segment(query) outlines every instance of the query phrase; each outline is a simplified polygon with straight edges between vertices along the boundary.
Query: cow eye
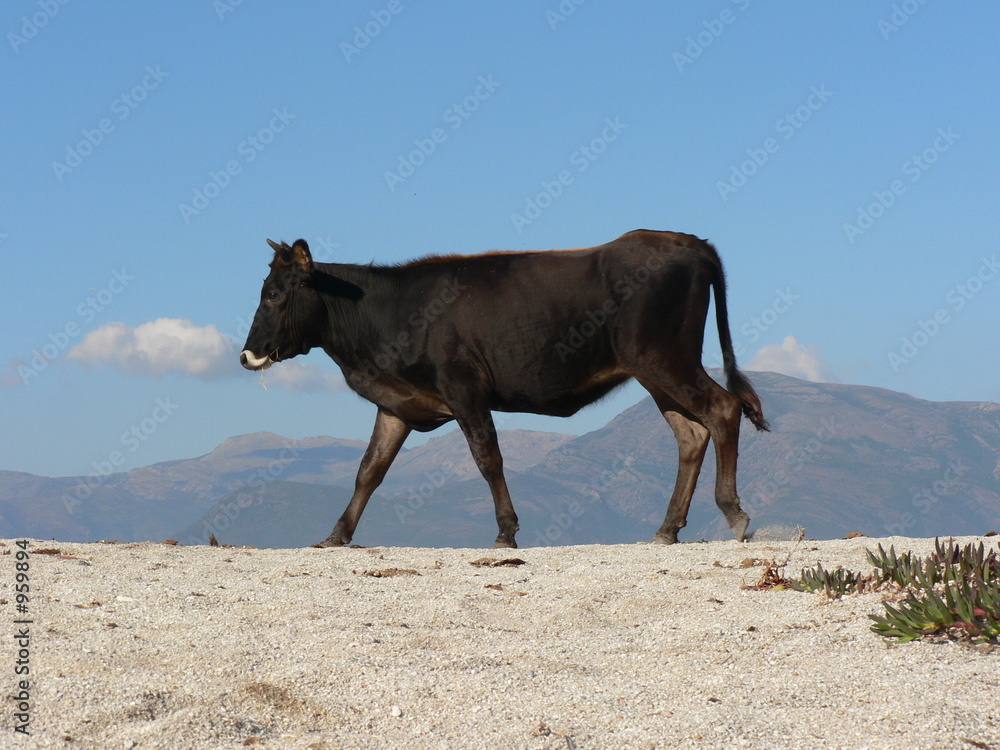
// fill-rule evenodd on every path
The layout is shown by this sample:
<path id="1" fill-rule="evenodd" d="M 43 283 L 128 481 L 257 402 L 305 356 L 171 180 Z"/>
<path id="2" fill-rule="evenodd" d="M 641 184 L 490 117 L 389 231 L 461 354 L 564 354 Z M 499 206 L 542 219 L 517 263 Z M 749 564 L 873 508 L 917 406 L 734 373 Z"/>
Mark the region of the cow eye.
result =
<path id="1" fill-rule="evenodd" d="M 274 290 L 270 290 L 272 291 L 268 292 L 265 299 L 269 302 L 275 302 L 278 298 L 280 296 L 278 291 Z"/>

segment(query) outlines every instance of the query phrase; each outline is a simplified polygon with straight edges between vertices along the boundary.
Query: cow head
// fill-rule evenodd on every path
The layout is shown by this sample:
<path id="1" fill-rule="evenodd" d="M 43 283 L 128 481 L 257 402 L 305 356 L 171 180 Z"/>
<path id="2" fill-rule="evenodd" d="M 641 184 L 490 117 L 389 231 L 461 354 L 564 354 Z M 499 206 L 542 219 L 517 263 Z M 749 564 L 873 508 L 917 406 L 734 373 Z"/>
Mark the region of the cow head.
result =
<path id="1" fill-rule="evenodd" d="M 320 344 L 319 331 L 324 309 L 317 282 L 317 274 L 307 243 L 300 238 L 291 247 L 284 243 L 279 244 L 267 239 L 268 244 L 276 251 L 270 266 L 270 272 L 264 281 L 260 302 L 240 358 L 241 364 L 249 370 L 265 369 L 275 362 L 306 353 L 313 347 Z"/>

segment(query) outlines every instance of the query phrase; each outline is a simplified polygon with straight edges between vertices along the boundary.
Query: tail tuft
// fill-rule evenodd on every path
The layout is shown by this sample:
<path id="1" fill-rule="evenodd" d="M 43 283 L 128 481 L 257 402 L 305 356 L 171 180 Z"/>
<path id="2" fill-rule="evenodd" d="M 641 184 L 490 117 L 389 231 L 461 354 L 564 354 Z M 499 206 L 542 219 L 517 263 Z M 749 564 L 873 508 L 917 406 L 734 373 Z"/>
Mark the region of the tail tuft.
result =
<path id="1" fill-rule="evenodd" d="M 748 378 L 737 369 L 733 359 L 732 366 L 726 361 L 725 368 L 727 380 L 727 389 L 743 403 L 742 412 L 759 431 L 770 431 L 770 424 L 764 417 L 760 400 Z"/>

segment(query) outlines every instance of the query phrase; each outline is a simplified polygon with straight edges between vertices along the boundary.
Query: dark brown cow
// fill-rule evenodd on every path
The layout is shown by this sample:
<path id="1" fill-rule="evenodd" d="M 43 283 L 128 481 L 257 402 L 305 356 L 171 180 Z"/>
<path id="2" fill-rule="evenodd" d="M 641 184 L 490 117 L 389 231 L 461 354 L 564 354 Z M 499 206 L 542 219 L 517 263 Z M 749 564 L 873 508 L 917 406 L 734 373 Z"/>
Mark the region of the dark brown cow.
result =
<path id="1" fill-rule="evenodd" d="M 305 240 L 289 246 L 268 241 L 275 252 L 240 362 L 253 371 L 320 347 L 341 367 L 348 386 L 378 407 L 373 435 L 359 468 L 352 500 L 321 547 L 349 544 L 364 508 L 411 430 L 428 431 L 456 419 L 492 492 L 499 531 L 494 547 L 514 547 L 518 523 L 505 480 L 491 411 L 527 412 L 568 417 L 634 377 L 647 389 L 678 439 L 680 458 L 676 483 L 665 518 L 653 541 L 673 544 L 682 529 L 710 436 L 717 452 L 716 501 L 737 539 L 743 540 L 750 517 L 741 509 L 735 485 L 741 412 L 760 430 L 768 429 L 757 394 L 736 365 L 728 322 L 724 273 L 718 254 L 710 243 L 686 234 L 637 230 L 601 246 L 563 251 L 507 252 L 426 258 L 398 266 L 314 263 Z M 715 293 L 716 318 L 728 388 L 716 384 L 702 367 L 701 353 L 711 290 Z"/>

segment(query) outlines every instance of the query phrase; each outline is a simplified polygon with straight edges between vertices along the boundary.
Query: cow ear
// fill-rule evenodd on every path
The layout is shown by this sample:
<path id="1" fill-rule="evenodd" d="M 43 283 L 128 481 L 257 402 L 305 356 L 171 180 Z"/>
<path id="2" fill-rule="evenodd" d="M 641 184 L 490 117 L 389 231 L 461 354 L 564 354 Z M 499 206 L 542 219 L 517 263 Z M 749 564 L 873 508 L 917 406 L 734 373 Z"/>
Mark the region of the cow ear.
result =
<path id="1" fill-rule="evenodd" d="M 352 283 L 329 274 L 317 271 L 310 279 L 309 284 L 314 288 L 322 292 L 338 297 L 349 299 L 355 301 L 361 299 L 365 296 L 364 290 Z"/>
<path id="2" fill-rule="evenodd" d="M 304 239 L 297 239 L 292 246 L 292 262 L 297 265 L 303 270 L 309 272 L 313 270 L 313 261 L 307 243 Z"/>

